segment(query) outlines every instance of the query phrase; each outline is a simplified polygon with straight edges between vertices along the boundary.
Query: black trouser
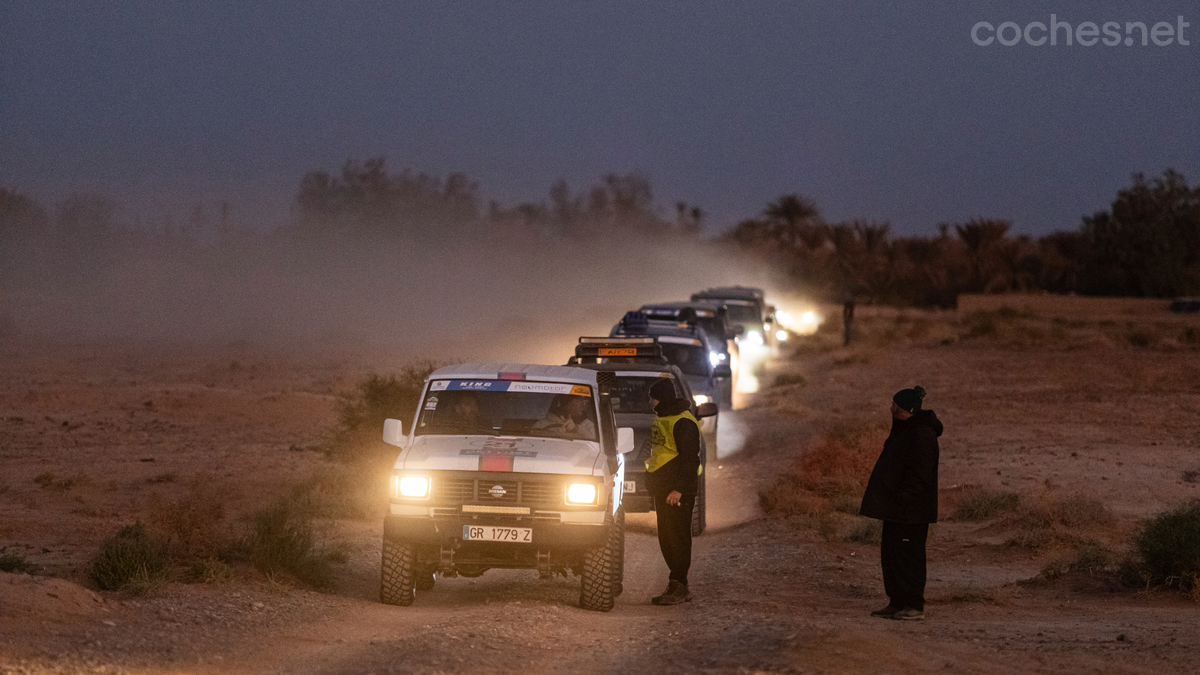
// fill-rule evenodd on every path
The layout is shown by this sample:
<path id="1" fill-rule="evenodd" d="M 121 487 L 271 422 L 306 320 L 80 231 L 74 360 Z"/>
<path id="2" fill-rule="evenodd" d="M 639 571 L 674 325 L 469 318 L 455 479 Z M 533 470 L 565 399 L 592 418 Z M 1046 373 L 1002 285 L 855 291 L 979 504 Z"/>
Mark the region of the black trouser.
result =
<path id="1" fill-rule="evenodd" d="M 657 529 L 661 552 L 670 571 L 669 579 L 678 581 L 686 586 L 688 582 L 688 573 L 690 566 L 692 541 L 691 530 L 692 514 L 695 502 L 695 495 L 683 495 L 678 506 L 667 505 L 665 497 L 655 497 L 655 505 L 657 521 Z"/>
<path id="2" fill-rule="evenodd" d="M 881 548 L 881 561 L 885 590 L 892 606 L 901 609 L 909 608 L 923 610 L 926 579 L 926 543 L 929 524 L 904 524 L 884 521 Z"/>

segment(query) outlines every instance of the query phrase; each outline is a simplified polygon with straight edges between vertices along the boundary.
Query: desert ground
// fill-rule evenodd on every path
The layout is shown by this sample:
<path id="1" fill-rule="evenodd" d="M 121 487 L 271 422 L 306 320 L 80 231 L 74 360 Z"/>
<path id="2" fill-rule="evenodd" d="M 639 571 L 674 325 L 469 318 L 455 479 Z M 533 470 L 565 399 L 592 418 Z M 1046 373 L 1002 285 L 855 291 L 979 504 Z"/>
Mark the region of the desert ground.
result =
<path id="1" fill-rule="evenodd" d="M 283 351 L 255 345 L 153 345 L 7 340 L 0 345 L 0 552 L 22 563 L 23 573 L 0 573 L 0 673 L 926 673 L 1193 673 L 1200 662 L 1200 603 L 1171 589 L 1124 586 L 1112 570 L 1145 517 L 1200 496 L 1200 319 L 1107 316 L 1057 317 L 1010 311 L 971 314 L 860 308 L 854 343 L 843 348 L 835 315 L 818 336 L 790 340 L 760 377 L 763 389 L 740 410 L 723 414 L 720 454 L 710 474 L 710 530 L 695 540 L 691 604 L 666 609 L 649 604 L 667 580 L 649 516 L 629 517 L 625 591 L 610 614 L 579 610 L 577 579 L 538 580 L 533 572 L 491 572 L 478 579 L 443 579 L 406 609 L 376 602 L 383 505 L 381 481 L 365 479 L 353 489 L 366 505 L 358 515 L 322 522 L 322 543 L 341 551 L 330 587 L 320 590 L 231 561 L 232 578 L 185 584 L 183 575 L 135 591 L 97 591 L 88 565 L 105 539 L 136 520 L 150 520 L 190 491 L 218 495 L 225 508 L 221 526 L 237 529 L 256 508 L 316 474 L 341 471 L 318 451 L 336 420 L 336 399 L 367 374 L 390 372 L 408 360 L 348 353 Z M 814 449 L 841 437 L 871 459 L 887 430 L 890 395 L 918 383 L 947 429 L 941 440 L 941 516 L 930 535 L 927 621 L 911 623 L 870 618 L 869 612 L 885 605 L 876 545 L 842 489 L 765 513 L 759 500 Z M 1103 509 L 1071 525 L 1034 529 L 1021 510 L 968 520 L 958 511 L 973 490 L 1018 495 L 1021 504 L 1086 503 Z M 1099 551 L 1100 562 L 1080 564 L 1080 551 Z"/>

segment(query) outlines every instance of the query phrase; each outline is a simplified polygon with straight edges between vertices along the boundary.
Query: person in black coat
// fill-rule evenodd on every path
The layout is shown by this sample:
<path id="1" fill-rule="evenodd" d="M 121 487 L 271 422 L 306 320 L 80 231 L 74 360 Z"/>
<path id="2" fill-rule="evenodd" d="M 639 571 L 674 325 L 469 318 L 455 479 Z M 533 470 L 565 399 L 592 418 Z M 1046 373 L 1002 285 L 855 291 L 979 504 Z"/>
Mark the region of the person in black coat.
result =
<path id="1" fill-rule="evenodd" d="M 670 571 L 666 592 L 651 599 L 654 605 L 673 605 L 693 600 L 688 584 L 692 545 L 691 528 L 692 513 L 695 504 L 701 461 L 701 438 L 698 419 L 691 412 L 692 401 L 677 397 L 674 385 L 670 379 L 659 379 L 650 388 L 649 394 L 656 416 L 651 436 L 651 455 L 646 461 L 646 486 L 654 500 L 660 549 Z"/>
<path id="2" fill-rule="evenodd" d="M 921 409 L 926 392 L 921 386 L 896 392 L 891 407 L 893 421 L 891 431 L 869 479 L 860 510 L 861 515 L 882 520 L 881 562 L 888 607 L 872 612 L 873 616 L 903 620 L 922 620 L 924 616 L 924 592 L 926 581 L 926 542 L 929 524 L 937 521 L 939 440 L 944 428 L 932 410 Z"/>

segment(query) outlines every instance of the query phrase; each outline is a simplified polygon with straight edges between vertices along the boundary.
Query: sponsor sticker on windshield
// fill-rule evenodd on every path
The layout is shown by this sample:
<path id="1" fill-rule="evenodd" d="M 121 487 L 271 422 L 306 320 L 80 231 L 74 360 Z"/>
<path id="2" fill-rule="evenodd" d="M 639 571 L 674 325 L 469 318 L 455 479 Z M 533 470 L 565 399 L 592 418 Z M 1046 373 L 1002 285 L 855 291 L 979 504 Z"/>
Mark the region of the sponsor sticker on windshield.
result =
<path id="1" fill-rule="evenodd" d="M 504 380 L 450 380 L 448 390 L 455 391 L 508 391 L 512 382 Z"/>
<path id="2" fill-rule="evenodd" d="M 591 397 L 591 388 L 586 385 L 575 385 L 567 383 L 539 382 L 500 380 L 438 380 L 430 383 L 430 391 L 446 391 L 514 392 L 529 393 L 564 394 Z"/>
<path id="3" fill-rule="evenodd" d="M 566 394 L 571 393 L 572 385 L 564 383 L 530 382 L 512 382 L 506 391 L 515 392 L 527 392 L 557 394 Z"/>

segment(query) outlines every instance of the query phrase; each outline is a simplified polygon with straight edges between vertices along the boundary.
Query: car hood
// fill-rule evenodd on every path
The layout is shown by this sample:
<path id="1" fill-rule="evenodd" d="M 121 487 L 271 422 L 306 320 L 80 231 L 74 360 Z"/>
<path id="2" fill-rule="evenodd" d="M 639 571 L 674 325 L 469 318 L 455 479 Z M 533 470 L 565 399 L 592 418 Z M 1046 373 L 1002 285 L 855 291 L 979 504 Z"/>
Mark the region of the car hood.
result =
<path id="1" fill-rule="evenodd" d="M 604 457 L 598 442 L 535 437 L 516 437 L 477 435 L 424 435 L 416 437 L 410 447 L 402 451 L 394 467 L 405 470 L 448 470 L 471 471 L 480 470 L 481 456 L 511 457 L 513 472 L 589 475 L 602 468 Z"/>

